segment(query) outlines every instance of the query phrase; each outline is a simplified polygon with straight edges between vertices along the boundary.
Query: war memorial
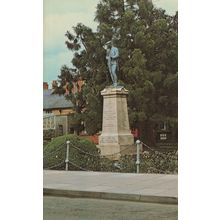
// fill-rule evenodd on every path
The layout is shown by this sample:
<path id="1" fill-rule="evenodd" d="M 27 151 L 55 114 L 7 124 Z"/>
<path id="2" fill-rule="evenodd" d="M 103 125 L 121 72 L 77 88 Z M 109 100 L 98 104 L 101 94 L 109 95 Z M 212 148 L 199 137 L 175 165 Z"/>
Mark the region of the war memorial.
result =
<path id="1" fill-rule="evenodd" d="M 102 132 L 99 138 L 99 147 L 101 150 L 101 155 L 108 157 L 108 155 L 115 155 L 110 157 L 113 159 L 118 159 L 122 153 L 123 154 L 134 153 L 135 148 L 134 143 L 134 138 L 130 131 L 127 106 L 127 99 L 128 91 L 122 86 L 118 85 L 117 80 L 118 60 L 119 55 L 118 48 L 114 46 L 114 40 L 112 40 L 110 44 L 111 44 L 111 48 L 108 48 L 106 57 L 108 68 L 112 81 L 113 85 L 103 88 L 105 89 L 100 92 L 103 97 L 103 111 Z"/>

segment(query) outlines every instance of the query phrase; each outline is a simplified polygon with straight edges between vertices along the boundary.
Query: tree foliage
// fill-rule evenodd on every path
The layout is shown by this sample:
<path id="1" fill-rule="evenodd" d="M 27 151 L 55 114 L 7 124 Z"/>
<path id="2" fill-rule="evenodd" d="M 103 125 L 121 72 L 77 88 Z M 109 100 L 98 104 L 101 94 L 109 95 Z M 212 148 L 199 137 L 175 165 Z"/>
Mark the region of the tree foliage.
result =
<path id="1" fill-rule="evenodd" d="M 105 86 L 111 84 L 110 78 L 105 57 L 105 51 L 103 45 L 114 37 L 120 54 L 119 63 L 119 84 L 123 85 L 129 90 L 128 105 L 130 123 L 131 127 L 138 127 L 142 132 L 142 141 L 146 137 L 149 143 L 150 138 L 145 135 L 148 128 L 152 130 L 154 122 L 158 120 L 165 120 L 176 124 L 177 118 L 177 96 L 178 90 L 177 86 L 178 78 L 178 50 L 177 52 L 178 40 L 177 32 L 178 24 L 178 16 L 177 12 L 174 16 L 167 15 L 164 10 L 155 8 L 153 4 L 146 0 L 102 0 L 97 6 L 95 19 L 98 23 L 97 31 L 95 32 L 90 28 L 80 23 L 75 27 L 73 27 L 73 32 L 67 31 L 66 35 L 67 39 L 66 44 L 68 49 L 73 52 L 72 67 L 62 66 L 59 78 L 59 84 L 55 90 L 56 93 L 65 93 L 63 87 L 67 85 L 68 94 L 66 97 L 71 100 L 76 111 L 75 116 L 79 123 L 83 120 L 87 128 L 88 134 L 93 134 L 101 130 L 102 112 L 102 99 L 100 92 Z M 80 78 L 86 82 L 80 91 L 72 93 L 73 86 L 72 82 L 77 82 Z"/>

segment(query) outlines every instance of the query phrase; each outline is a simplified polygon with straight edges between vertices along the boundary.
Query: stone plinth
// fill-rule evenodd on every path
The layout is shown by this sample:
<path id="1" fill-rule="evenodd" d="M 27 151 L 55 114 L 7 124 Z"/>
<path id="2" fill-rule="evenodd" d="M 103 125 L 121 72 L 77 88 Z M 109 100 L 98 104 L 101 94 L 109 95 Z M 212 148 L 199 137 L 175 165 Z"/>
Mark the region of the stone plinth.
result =
<path id="1" fill-rule="evenodd" d="M 122 151 L 121 154 L 125 154 L 129 152 L 131 153 L 135 152 L 134 139 L 133 135 L 131 133 L 129 126 L 128 114 L 127 107 L 127 99 L 128 91 L 123 87 L 117 87 L 107 87 L 100 93 L 103 97 L 103 113 L 102 132 L 99 138 L 99 147 L 101 150 L 101 155 L 106 156 L 111 154 L 115 154 L 114 156 L 108 158 L 118 159 L 121 155 L 116 153 Z"/>

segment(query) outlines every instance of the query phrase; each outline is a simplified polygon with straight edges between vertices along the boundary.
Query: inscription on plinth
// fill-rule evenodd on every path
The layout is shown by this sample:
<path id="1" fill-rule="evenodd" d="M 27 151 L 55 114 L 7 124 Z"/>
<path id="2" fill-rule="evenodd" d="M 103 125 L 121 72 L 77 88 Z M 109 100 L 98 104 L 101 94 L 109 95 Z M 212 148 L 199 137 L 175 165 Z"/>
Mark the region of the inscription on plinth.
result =
<path id="1" fill-rule="evenodd" d="M 103 120 L 103 126 L 104 130 L 105 128 L 109 129 L 114 128 L 114 123 L 116 119 L 117 116 L 116 113 L 115 109 L 113 109 L 114 103 L 112 102 L 107 102 L 109 103 L 105 103 L 104 107 L 103 111 L 104 109 Z"/>
<path id="2" fill-rule="evenodd" d="M 133 136 L 130 131 L 128 116 L 127 105 L 127 97 L 128 91 L 123 87 L 109 87 L 104 89 L 101 93 L 103 97 L 103 113 L 102 132 L 99 138 L 99 143 L 102 155 L 104 155 L 104 152 L 118 152 L 121 145 L 131 145 L 135 142 Z"/>
<path id="3" fill-rule="evenodd" d="M 113 137 L 109 136 L 104 137 L 102 136 L 100 140 L 101 145 L 102 144 L 111 143 L 118 143 L 118 141 L 117 137 Z"/>

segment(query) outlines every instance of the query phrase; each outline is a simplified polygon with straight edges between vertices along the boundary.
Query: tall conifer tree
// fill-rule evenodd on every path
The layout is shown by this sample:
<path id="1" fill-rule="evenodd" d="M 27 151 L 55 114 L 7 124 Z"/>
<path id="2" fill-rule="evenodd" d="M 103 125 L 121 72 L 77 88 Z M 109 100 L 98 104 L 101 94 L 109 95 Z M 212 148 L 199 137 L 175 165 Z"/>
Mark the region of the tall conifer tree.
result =
<path id="1" fill-rule="evenodd" d="M 71 100 L 76 111 L 75 117 L 75 121 L 78 126 L 78 131 L 82 130 L 81 121 L 85 122 L 86 129 L 89 134 L 93 134 L 101 130 L 102 120 L 102 99 L 100 92 L 105 86 L 111 84 L 111 80 L 108 71 L 105 55 L 104 44 L 113 38 L 112 37 L 116 38 L 116 45 L 119 49 L 120 56 L 119 61 L 119 84 L 123 85 L 129 90 L 128 105 L 130 124 L 131 128 L 136 126 L 140 131 L 141 139 L 150 145 L 154 145 L 153 131 L 156 124 L 160 121 L 165 121 L 169 123 L 171 127 L 176 128 L 177 122 L 178 94 L 177 79 L 178 65 L 178 16 L 177 12 L 174 16 L 167 15 L 164 10 L 155 8 L 151 1 L 145 0 L 102 0 L 97 6 L 96 16 L 95 19 L 98 23 L 97 31 L 93 32 L 90 28 L 80 24 L 73 28 L 73 32 L 67 31 L 66 35 L 67 39 L 66 44 L 68 49 L 73 52 L 72 67 L 63 66 L 59 77 L 59 84 L 55 91 L 57 93 L 64 93 L 63 86 L 68 84 L 69 93 L 66 97 Z M 72 82 L 81 79 L 86 81 L 81 91 L 72 94 Z"/>

